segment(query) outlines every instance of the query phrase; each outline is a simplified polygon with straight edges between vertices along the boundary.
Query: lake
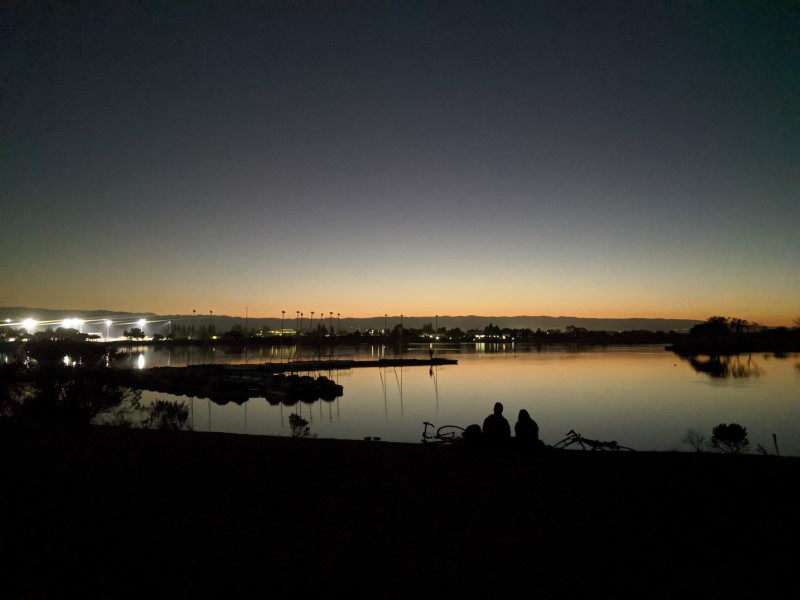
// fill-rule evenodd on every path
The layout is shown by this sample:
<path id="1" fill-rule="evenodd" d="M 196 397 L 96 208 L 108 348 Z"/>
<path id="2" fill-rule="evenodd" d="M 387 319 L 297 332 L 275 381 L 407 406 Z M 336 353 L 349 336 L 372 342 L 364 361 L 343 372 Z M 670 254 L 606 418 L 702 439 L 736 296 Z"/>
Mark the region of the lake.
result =
<path id="1" fill-rule="evenodd" d="M 299 402 L 291 406 L 273 405 L 259 397 L 242 404 L 218 405 L 206 399 L 189 399 L 194 430 L 263 435 L 290 435 L 288 416 L 295 411 L 309 421 L 311 432 L 323 438 L 356 439 L 375 436 L 387 441 L 420 442 L 424 420 L 438 425 L 482 423 L 497 400 L 504 404 L 504 414 L 513 428 L 519 409 L 527 409 L 540 426 L 540 436 L 548 445 L 557 442 L 571 428 L 590 438 L 615 441 L 638 450 L 690 450 L 681 440 L 689 428 L 703 432 L 709 440 L 714 425 L 736 422 L 747 428 L 752 452 L 758 443 L 774 453 L 772 434 L 776 434 L 781 455 L 800 455 L 800 354 L 777 357 L 768 354 L 746 355 L 715 361 L 703 357 L 691 363 L 658 346 L 610 347 L 578 350 L 560 347 L 539 348 L 475 344 L 436 348 L 436 356 L 458 359 L 458 364 L 438 367 L 368 368 L 311 373 L 326 376 L 343 386 L 344 394 L 333 401 Z M 132 368 L 194 364 L 259 364 L 309 356 L 298 356 L 293 348 L 265 347 L 235 353 L 221 348 L 145 347 L 128 351 L 123 363 Z M 335 357 L 363 359 L 396 356 L 391 349 L 379 346 L 337 348 Z M 428 346 L 409 347 L 402 356 L 427 358 Z M 144 401 L 177 398 L 166 394 L 143 391 Z"/>

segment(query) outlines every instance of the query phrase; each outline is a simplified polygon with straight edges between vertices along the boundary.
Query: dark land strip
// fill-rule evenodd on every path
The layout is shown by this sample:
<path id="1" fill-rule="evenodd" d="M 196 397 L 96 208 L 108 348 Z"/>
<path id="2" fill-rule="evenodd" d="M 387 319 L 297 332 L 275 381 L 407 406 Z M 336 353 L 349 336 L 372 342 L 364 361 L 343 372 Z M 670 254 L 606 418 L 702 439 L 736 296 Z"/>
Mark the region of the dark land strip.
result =
<path id="1" fill-rule="evenodd" d="M 512 594 L 546 598 L 577 594 L 671 598 L 799 597 L 795 573 L 800 516 L 796 489 L 800 460 L 789 457 L 680 453 L 557 451 L 539 455 L 394 443 L 102 428 L 81 430 L 3 427 L 0 442 L 0 537 L 5 597 L 63 597 L 74 593 L 107 598 L 156 594 L 190 598 L 327 594 L 396 598 L 445 596 L 506 597 Z"/>

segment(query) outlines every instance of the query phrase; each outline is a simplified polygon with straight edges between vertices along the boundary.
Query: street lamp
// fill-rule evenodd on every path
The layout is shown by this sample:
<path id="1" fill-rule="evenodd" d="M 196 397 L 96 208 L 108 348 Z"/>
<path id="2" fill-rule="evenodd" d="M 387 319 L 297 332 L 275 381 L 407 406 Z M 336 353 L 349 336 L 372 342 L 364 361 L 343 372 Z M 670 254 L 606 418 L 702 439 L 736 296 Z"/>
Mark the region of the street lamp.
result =
<path id="1" fill-rule="evenodd" d="M 340 313 L 337 313 L 337 337 L 340 332 Z"/>
<path id="2" fill-rule="evenodd" d="M 191 336 L 193 339 L 195 336 L 195 323 L 196 309 L 193 309 L 192 327 Z"/>
<path id="3" fill-rule="evenodd" d="M 310 327 L 313 331 L 313 319 L 315 312 L 313 311 L 311 311 L 311 320 Z"/>
<path id="4" fill-rule="evenodd" d="M 333 312 L 331 311 L 330 310 L 329 315 L 330 315 L 329 322 L 330 333 L 331 337 L 333 336 L 332 321 Z"/>
<path id="5" fill-rule="evenodd" d="M 283 334 L 284 324 L 285 312 L 287 311 L 283 310 L 280 312 L 282 312 L 281 331 L 281 337 Z"/>

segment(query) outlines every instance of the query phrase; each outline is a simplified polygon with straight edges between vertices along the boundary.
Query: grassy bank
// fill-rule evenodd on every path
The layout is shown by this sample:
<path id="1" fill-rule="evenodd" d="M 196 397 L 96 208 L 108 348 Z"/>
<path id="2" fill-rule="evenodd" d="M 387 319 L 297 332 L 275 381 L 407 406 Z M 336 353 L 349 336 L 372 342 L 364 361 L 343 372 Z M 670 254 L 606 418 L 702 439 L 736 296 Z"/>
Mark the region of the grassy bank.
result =
<path id="1" fill-rule="evenodd" d="M 800 589 L 792 574 L 800 522 L 794 485 L 800 473 L 799 458 L 677 453 L 610 453 L 565 451 L 539 456 L 406 444 L 95 428 L 83 431 L 5 428 L 0 437 L 0 526 L 6 589 L 12 597 L 52 597 L 74 592 L 105 598 L 172 594 L 182 597 L 287 596 L 337 592 L 378 597 L 425 597 L 456 594 L 467 597 L 506 597 L 510 594 L 557 598 L 569 594 L 635 594 L 650 598 L 687 596 L 726 597 L 798 597 Z"/>

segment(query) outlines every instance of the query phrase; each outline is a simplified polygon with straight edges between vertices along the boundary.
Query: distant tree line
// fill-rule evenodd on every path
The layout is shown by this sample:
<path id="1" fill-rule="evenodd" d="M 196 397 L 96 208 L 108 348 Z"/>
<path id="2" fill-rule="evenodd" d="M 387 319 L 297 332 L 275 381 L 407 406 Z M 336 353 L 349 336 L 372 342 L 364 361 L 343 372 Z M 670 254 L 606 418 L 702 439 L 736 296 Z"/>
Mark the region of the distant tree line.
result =
<path id="1" fill-rule="evenodd" d="M 800 351 L 800 326 L 792 328 L 782 327 L 769 328 L 743 319 L 719 316 L 712 316 L 705 322 L 692 327 L 688 335 L 678 340 L 672 347 L 675 352 L 683 356 L 702 355 L 715 356 L 757 352 L 765 352 L 782 353 Z"/>

